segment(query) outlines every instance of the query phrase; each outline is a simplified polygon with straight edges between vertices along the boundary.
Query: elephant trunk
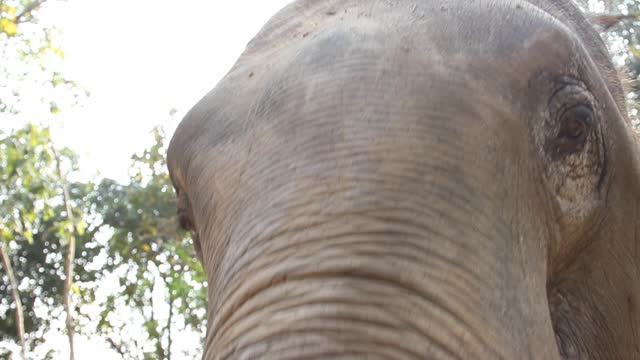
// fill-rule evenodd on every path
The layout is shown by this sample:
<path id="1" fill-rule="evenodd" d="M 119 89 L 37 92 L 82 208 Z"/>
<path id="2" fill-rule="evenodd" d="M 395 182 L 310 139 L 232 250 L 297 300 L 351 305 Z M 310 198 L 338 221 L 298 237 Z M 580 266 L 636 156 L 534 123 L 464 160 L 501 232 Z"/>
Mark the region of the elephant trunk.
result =
<path id="1" fill-rule="evenodd" d="M 445 117 L 415 118 L 415 127 L 358 128 L 369 134 L 347 135 L 348 145 L 330 144 L 309 138 L 304 146 L 317 148 L 312 162 L 292 150 L 287 164 L 278 162 L 283 158 L 261 153 L 261 159 L 279 159 L 269 163 L 251 164 L 245 169 L 246 190 L 252 182 L 262 184 L 243 194 L 233 194 L 236 205 L 216 210 L 226 215 L 209 227 L 209 238 L 218 239 L 214 247 L 205 248 L 205 260 L 214 259 L 209 268 L 210 325 L 207 340 L 208 358 L 267 358 L 328 357 L 376 355 L 391 358 L 524 358 L 558 358 L 546 297 L 546 256 L 544 226 L 516 210 L 540 205 L 534 202 L 524 206 L 515 203 L 531 185 L 505 186 L 504 181 L 514 181 L 526 171 L 518 166 L 519 156 L 525 156 L 527 146 L 499 133 L 504 127 L 504 114 L 473 114 L 498 123 L 465 121 L 476 126 L 468 135 Z M 505 146 L 513 147 L 509 158 L 495 156 Z M 461 143 L 446 143 L 438 139 L 457 135 Z M 364 145 L 371 138 L 380 139 L 376 146 Z M 287 146 L 300 146 L 300 135 Z M 308 149 L 304 157 L 314 156 Z"/>
<path id="2" fill-rule="evenodd" d="M 426 354 L 438 359 L 461 358 L 514 358 L 528 353 L 548 359 L 555 349 L 548 346 L 551 327 L 545 309 L 544 282 L 531 277 L 533 261 L 497 248 L 495 234 L 483 234 L 483 229 L 473 229 L 476 236 L 459 237 L 459 226 L 441 232 L 420 224 L 419 218 L 406 213 L 400 218 L 389 217 L 382 212 L 344 214 L 329 222 L 299 229 L 290 229 L 263 240 L 265 245 L 246 251 L 226 273 L 224 291 L 210 294 L 214 302 L 209 349 L 226 358 L 268 358 L 269 353 L 280 359 L 305 355 L 325 358 L 335 355 L 377 355 L 390 358 L 422 358 Z M 522 239 L 510 239 L 515 250 L 522 250 Z"/>

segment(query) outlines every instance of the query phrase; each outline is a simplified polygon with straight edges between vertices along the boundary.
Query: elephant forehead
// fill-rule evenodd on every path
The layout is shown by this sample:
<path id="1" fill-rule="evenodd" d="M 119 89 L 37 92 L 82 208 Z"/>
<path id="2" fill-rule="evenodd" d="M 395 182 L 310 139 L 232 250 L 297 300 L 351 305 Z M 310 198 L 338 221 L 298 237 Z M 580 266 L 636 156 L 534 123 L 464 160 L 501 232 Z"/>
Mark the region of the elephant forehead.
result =
<path id="1" fill-rule="evenodd" d="M 252 42 L 228 75 L 192 109 L 175 133 L 169 152 L 169 165 L 175 178 L 186 178 L 190 164 L 210 167 L 212 156 L 224 157 L 247 136 L 267 138 L 274 122 L 295 124 L 305 120 L 295 116 L 287 116 L 295 105 L 300 110 L 310 106 L 335 107 L 373 96 L 366 88 L 357 86 L 358 82 L 378 86 L 381 93 L 379 102 L 419 101 L 425 90 L 436 95 L 437 89 L 457 83 L 457 91 L 464 97 L 464 91 L 491 94 L 495 103 L 500 97 L 513 98 L 514 77 L 521 79 L 520 86 L 526 86 L 526 80 L 536 68 L 548 68 L 552 71 L 563 72 L 557 67 L 585 54 L 573 51 L 580 39 L 555 18 L 539 8 L 524 1 L 485 0 L 470 2 L 376 2 L 366 6 L 360 1 L 296 2 L 273 19 Z M 330 101 L 318 97 L 322 92 L 322 85 L 331 90 Z M 553 57 L 540 56 L 546 50 L 553 51 Z M 343 88 L 334 85 L 342 81 L 349 86 Z M 537 36 L 541 31 L 554 36 Z"/>

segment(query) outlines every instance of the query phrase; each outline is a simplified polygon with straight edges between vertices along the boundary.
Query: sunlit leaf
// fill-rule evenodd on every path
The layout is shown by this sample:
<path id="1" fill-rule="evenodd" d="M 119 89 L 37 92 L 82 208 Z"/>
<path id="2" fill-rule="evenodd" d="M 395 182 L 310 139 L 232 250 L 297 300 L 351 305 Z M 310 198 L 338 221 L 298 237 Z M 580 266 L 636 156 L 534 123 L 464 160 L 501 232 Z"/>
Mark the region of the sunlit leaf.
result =
<path id="1" fill-rule="evenodd" d="M 0 228 L 0 233 L 2 236 L 2 240 L 6 241 L 6 242 L 10 241 L 14 239 L 14 234 L 7 229 L 3 228 L 1 230 Z"/>
<path id="2" fill-rule="evenodd" d="M 78 235 L 82 235 L 81 236 L 85 234 L 86 227 L 86 223 L 82 220 L 79 220 L 76 225 L 76 229 L 78 233 Z"/>
<path id="3" fill-rule="evenodd" d="M 0 13 L 3 17 L 7 18 L 12 21 L 15 21 L 17 13 L 17 8 L 6 4 L 2 4 L 1 6 L 0 4 Z"/>
<path id="4" fill-rule="evenodd" d="M 61 110 L 55 102 L 51 102 L 50 105 L 50 113 L 53 114 L 57 114 L 61 112 Z"/>
<path id="5" fill-rule="evenodd" d="M 79 295 L 81 294 L 81 290 L 79 286 L 78 285 L 74 283 L 71 288 L 71 291 L 75 294 Z"/>
<path id="6" fill-rule="evenodd" d="M 25 230 L 23 234 L 24 238 L 26 239 L 29 244 L 32 244 L 34 239 L 33 236 L 33 232 L 30 230 Z"/>
<path id="7" fill-rule="evenodd" d="M 64 59 L 65 55 L 64 51 L 58 47 L 52 46 L 49 49 L 49 51 L 58 56 L 59 58 Z"/>
<path id="8" fill-rule="evenodd" d="M 15 36 L 17 33 L 17 24 L 13 21 L 11 19 L 5 18 L 0 18 L 0 32 L 3 32 L 9 36 Z"/>

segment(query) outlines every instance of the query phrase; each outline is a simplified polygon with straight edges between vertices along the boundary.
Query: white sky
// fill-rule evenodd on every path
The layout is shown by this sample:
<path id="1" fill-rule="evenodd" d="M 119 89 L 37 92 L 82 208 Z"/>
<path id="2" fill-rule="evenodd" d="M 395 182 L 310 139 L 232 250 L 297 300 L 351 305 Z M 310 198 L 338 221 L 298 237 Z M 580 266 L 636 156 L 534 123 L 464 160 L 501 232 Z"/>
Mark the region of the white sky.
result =
<path id="1" fill-rule="evenodd" d="M 54 133 L 56 140 L 72 148 L 81 155 L 81 170 L 91 174 L 98 172 L 102 175 L 120 180 L 126 180 L 131 155 L 151 144 L 149 132 L 155 125 L 164 124 L 171 133 L 182 116 L 224 76 L 249 41 L 269 18 L 291 0 L 180 0 L 70 0 L 47 7 L 43 14 L 44 20 L 55 24 L 62 32 L 60 43 L 66 54 L 66 75 L 92 93 L 82 107 L 63 112 L 59 117 L 64 128 Z M 178 109 L 175 120 L 171 121 L 169 114 L 171 108 Z"/>
<path id="2" fill-rule="evenodd" d="M 269 18 L 291 0 L 180 0 L 69 0 L 50 4 L 43 9 L 41 16 L 43 22 L 53 24 L 62 31 L 59 42 L 65 53 L 65 75 L 90 92 L 91 96 L 77 108 L 63 111 L 55 120 L 54 139 L 58 145 L 68 146 L 80 154 L 80 167 L 84 176 L 95 174 L 127 181 L 131 155 L 146 148 L 151 142 L 150 130 L 157 125 L 165 125 L 169 136 L 183 115 L 225 75 L 249 41 Z M 77 337 L 77 357 L 97 360 L 117 358 L 104 342 Z M 47 343 L 59 352 L 55 358 L 68 358 L 66 337 L 53 334 Z M 172 121 L 169 115 L 171 108 L 179 110 Z M 19 122 L 29 120 L 26 115 Z"/>

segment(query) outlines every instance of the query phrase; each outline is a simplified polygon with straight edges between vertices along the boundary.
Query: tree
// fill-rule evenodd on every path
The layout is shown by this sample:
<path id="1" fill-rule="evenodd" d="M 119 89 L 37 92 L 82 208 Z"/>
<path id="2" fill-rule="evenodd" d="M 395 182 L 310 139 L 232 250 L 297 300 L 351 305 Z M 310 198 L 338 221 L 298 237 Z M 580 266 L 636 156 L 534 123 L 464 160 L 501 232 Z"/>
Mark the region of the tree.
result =
<path id="1" fill-rule="evenodd" d="M 2 203 L 7 212 L 19 226 L 5 223 L 0 247 L 3 265 L 16 313 L 14 317 L 17 338 L 21 345 L 24 357 L 27 351 L 25 331 L 28 327 L 25 321 L 31 321 L 36 324 L 32 305 L 25 316 L 19 291 L 20 286 L 33 278 L 20 278 L 12 265 L 12 256 L 34 244 L 35 229 L 31 223 L 47 220 L 38 218 L 37 210 L 52 210 L 47 201 L 53 199 L 47 194 L 55 190 L 48 185 L 56 184 L 61 187 L 61 199 L 65 206 L 64 210 L 58 209 L 67 218 L 58 225 L 68 228 L 64 244 L 68 244 L 64 293 L 65 305 L 68 321 L 67 330 L 73 355 L 73 322 L 70 296 L 75 249 L 75 225 L 72 208 L 67 195 L 66 183 L 62 169 L 65 153 L 58 157 L 47 129 L 29 126 L 23 131 L 14 132 L 2 140 L 10 153 L 5 159 L 8 168 L 3 169 L 2 175 L 15 186 L 4 191 L 0 195 L 16 201 Z M 69 81 L 57 70 L 56 61 L 64 58 L 64 54 L 55 43 L 54 30 L 38 23 L 36 13 L 46 3 L 52 3 L 56 0 L 0 0 L 0 51 L 3 61 L 0 65 L 0 115 L 18 115 L 25 109 L 37 108 L 36 102 L 43 111 L 38 114 L 43 120 L 60 112 L 60 104 L 66 102 L 70 106 L 77 100 L 81 92 L 75 83 Z M 43 170 L 51 170 L 56 169 L 58 182 L 39 181 L 52 174 L 41 177 L 39 173 L 30 171 L 39 167 Z M 23 155 L 32 152 L 40 152 L 41 158 L 26 160 L 14 157 L 15 153 Z M 42 188 L 25 188 L 25 184 L 32 181 L 39 182 Z M 26 245 L 20 241 L 15 241 L 16 231 L 27 241 Z M 10 332 L 1 332 L 0 338 L 10 337 Z M 68 93 L 72 95 L 71 102 L 59 99 L 69 98 Z M 18 256 L 17 261 L 26 261 L 26 258 Z M 58 99 L 57 94 L 66 94 Z M 25 201 L 36 201 L 30 205 Z M 49 95 L 50 89 L 57 90 Z M 28 101 L 35 97 L 36 101 Z"/>
<path id="2" fill-rule="evenodd" d="M 205 278 L 201 265 L 197 260 L 191 239 L 185 234 L 178 232 L 175 214 L 175 195 L 166 169 L 165 156 L 165 134 L 157 127 L 153 132 L 155 143 L 140 155 L 133 156 L 130 184 L 126 185 L 118 184 L 110 180 L 103 180 L 98 187 L 91 202 L 96 204 L 96 210 L 113 233 L 108 242 L 105 271 L 118 274 L 118 293 L 106 298 L 98 327 L 99 331 L 124 358 L 168 359 L 172 357 L 173 330 L 190 330 L 202 336 L 205 330 L 206 291 L 203 285 Z M 140 319 L 145 335 L 142 339 L 132 339 L 122 335 L 128 324 L 119 323 L 112 315 L 125 305 Z M 166 316 L 161 316 L 158 312 L 164 304 L 158 304 L 158 297 L 153 296 L 160 289 L 163 301 L 167 305 Z M 145 349 L 144 342 L 152 345 Z"/>
<path id="3" fill-rule="evenodd" d="M 24 330 L 24 319 L 23 321 L 24 314 L 18 286 L 8 253 L 3 243 L 4 241 L 0 234 L 0 257 L 8 278 L 12 293 L 12 295 L 15 307 L 15 313 L 16 333 L 21 346 L 21 355 L 24 359 L 27 353 L 27 349 L 25 341 Z"/>
<path id="4" fill-rule="evenodd" d="M 61 63 L 64 58 L 64 54 L 56 40 L 57 29 L 40 24 L 37 15 L 39 10 L 46 5 L 54 5 L 63 0 L 0 0 L 0 56 L 3 60 L 0 64 L 0 115 L 18 115 L 26 112 L 45 120 L 50 113 L 56 114 L 64 108 L 71 107 L 86 93 L 74 82 L 66 78 L 61 69 Z"/>
<path id="5" fill-rule="evenodd" d="M 640 111 L 638 99 L 638 95 L 640 88 L 637 81 L 640 76 L 640 32 L 638 28 L 640 24 L 640 3 L 634 0 L 605 0 L 591 3 L 591 9 L 596 12 L 595 21 L 602 31 L 602 35 L 606 42 L 613 57 L 614 62 L 620 69 L 623 76 L 623 82 L 628 85 L 628 93 L 627 102 L 631 119 L 636 127 L 640 122 Z"/>
<path id="6" fill-rule="evenodd" d="M 62 301 L 64 267 L 61 263 L 61 249 L 69 235 L 71 227 L 67 211 L 73 212 L 79 219 L 83 218 L 81 210 L 73 199 L 67 203 L 69 211 L 63 201 L 63 187 L 58 171 L 58 164 L 74 168 L 75 156 L 69 149 L 61 149 L 56 159 L 48 129 L 33 124 L 0 137 L 0 214 L 0 230 L 3 241 L 0 245 L 5 251 L 7 260 L 4 267 L 7 275 L 0 280 L 0 335 L 2 339 L 17 339 L 25 344 L 30 343 L 32 347 L 39 343 L 45 327 L 50 323 L 49 319 L 37 312 L 50 314 Z M 77 250 L 85 255 L 83 261 L 96 255 L 95 249 L 88 244 L 87 238 L 83 235 Z M 95 273 L 83 270 L 76 278 L 95 279 Z M 85 235 L 84 221 L 74 224 L 79 233 Z M 24 304 L 25 314 L 11 313 L 10 308 L 18 309 Z M 20 284 L 19 302 L 16 298 L 16 283 Z M 7 268 L 7 264 L 12 264 L 13 275 Z M 95 232 L 86 235 L 92 236 Z"/>
<path id="7" fill-rule="evenodd" d="M 66 177 L 62 169 L 61 159 L 56 151 L 54 145 L 51 146 L 55 161 L 58 178 L 62 191 L 62 198 L 64 209 L 64 213 L 67 220 L 67 235 L 66 239 L 67 246 L 67 250 L 65 258 L 65 270 L 63 296 L 64 300 L 63 302 L 66 315 L 65 323 L 69 341 L 70 357 L 71 360 L 75 360 L 74 341 L 74 335 L 75 331 L 74 327 L 71 291 L 73 283 L 74 263 L 75 259 L 76 239 L 76 233 L 78 233 L 72 210 Z"/>
<path id="8" fill-rule="evenodd" d="M 21 288 L 21 299 L 25 305 L 26 333 L 31 335 L 29 348 L 33 348 L 42 338 L 54 319 L 65 310 L 65 272 L 63 248 L 72 234 L 78 239 L 74 262 L 77 268 L 71 292 L 79 309 L 74 327 L 83 335 L 102 335 L 123 358 L 169 359 L 174 355 L 197 357 L 197 349 L 188 354 L 174 354 L 174 335 L 188 331 L 199 337 L 205 333 L 206 294 L 204 273 L 188 236 L 178 231 L 175 215 L 175 197 L 165 164 L 166 139 L 161 129 L 154 129 L 154 144 L 139 155 L 133 157 L 130 184 L 123 184 L 107 179 L 94 183 L 73 182 L 69 184 L 66 197 L 55 154 L 46 128 L 31 125 L 6 136 L 0 144 L 0 166 L 13 176 L 3 178 L 0 196 L 6 196 L 0 209 L 6 216 L 1 222 L 12 226 L 3 235 L 10 240 L 11 258 L 18 281 L 29 285 Z M 67 148 L 58 153 L 63 168 L 74 169 L 74 155 Z M 5 304 L 11 303 L 11 286 L 4 278 L 0 287 L 0 301 Z M 105 294 L 101 285 L 115 278 L 118 286 Z M 8 327 L 0 333 L 17 337 L 12 329 Z M 96 306 L 101 308 L 97 316 L 89 310 Z M 122 321 L 122 313 L 131 317 L 133 321 Z M 5 311 L 4 318 L 13 319 L 11 311 Z M 131 328 L 137 322 L 139 327 Z"/>

